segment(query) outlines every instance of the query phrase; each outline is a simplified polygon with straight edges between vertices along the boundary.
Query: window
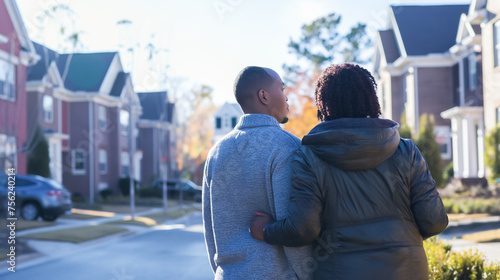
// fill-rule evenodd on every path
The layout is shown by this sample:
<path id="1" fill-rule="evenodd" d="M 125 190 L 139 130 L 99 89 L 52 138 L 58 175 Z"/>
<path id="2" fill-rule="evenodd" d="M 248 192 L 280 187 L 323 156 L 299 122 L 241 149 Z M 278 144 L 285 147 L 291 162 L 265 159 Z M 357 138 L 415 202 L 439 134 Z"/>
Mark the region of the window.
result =
<path id="1" fill-rule="evenodd" d="M 53 97 L 48 95 L 45 95 L 43 98 L 43 108 L 44 118 L 45 122 L 50 123 L 52 123 L 54 119 L 54 114 Z"/>
<path id="2" fill-rule="evenodd" d="M 71 161 L 72 167 L 72 172 L 74 175 L 78 175 L 85 174 L 86 164 L 86 153 L 84 150 L 78 149 L 74 149 L 76 150 L 72 150 L 72 163 Z"/>
<path id="3" fill-rule="evenodd" d="M 129 172 L 129 165 L 130 159 L 129 161 L 129 156 L 128 152 L 121 152 L 121 173 L 122 177 L 127 177 L 130 175 Z"/>
<path id="4" fill-rule="evenodd" d="M 1 98 L 13 101 L 15 100 L 15 69 L 15 65 L 9 62 L 0 59 L 0 98 Z"/>
<path id="5" fill-rule="evenodd" d="M 98 113 L 99 124 L 99 128 L 102 130 L 106 130 L 107 123 L 106 122 L 107 118 L 106 117 L 106 108 L 103 106 L 99 106 Z"/>
<path id="6" fill-rule="evenodd" d="M 221 117 L 216 117 L 216 128 L 219 129 L 222 127 L 222 121 Z"/>
<path id="7" fill-rule="evenodd" d="M 477 85 L 477 64 L 476 55 L 477 54 L 473 53 L 469 56 L 468 55 L 468 60 L 469 72 L 468 70 L 469 78 L 469 90 L 473 90 L 476 89 Z"/>
<path id="8" fill-rule="evenodd" d="M 498 21 L 494 24 L 493 28 L 494 36 L 494 47 L 495 61 L 494 65 L 495 67 L 499 67 L 500 65 L 500 21 Z"/>
<path id="9" fill-rule="evenodd" d="M 234 128 L 237 124 L 237 118 L 236 117 L 232 117 L 231 120 L 232 124 L 232 128 Z"/>
<path id="10" fill-rule="evenodd" d="M 226 114 L 224 117 L 224 127 L 227 128 L 229 127 L 229 116 Z"/>
<path id="11" fill-rule="evenodd" d="M 109 189 L 108 183 L 104 182 L 100 182 L 98 185 L 98 190 L 101 191 L 107 189 Z"/>
<path id="12" fill-rule="evenodd" d="M 107 172 L 107 151 L 103 149 L 100 149 L 99 152 L 99 166 L 100 174 L 106 174 Z"/>
<path id="13" fill-rule="evenodd" d="M 15 185 L 17 187 L 25 187 L 34 186 L 38 183 L 32 181 L 28 179 L 20 178 L 16 178 Z"/>
<path id="14" fill-rule="evenodd" d="M 129 112 L 125 110 L 120 110 L 120 118 L 121 132 L 123 135 L 127 135 L 129 126 Z"/>
<path id="15" fill-rule="evenodd" d="M 444 126 L 436 126 L 435 129 L 436 138 L 436 142 L 440 145 L 440 152 L 442 159 L 447 160 L 448 160 L 452 159 L 451 138 L 451 131 L 450 127 Z"/>

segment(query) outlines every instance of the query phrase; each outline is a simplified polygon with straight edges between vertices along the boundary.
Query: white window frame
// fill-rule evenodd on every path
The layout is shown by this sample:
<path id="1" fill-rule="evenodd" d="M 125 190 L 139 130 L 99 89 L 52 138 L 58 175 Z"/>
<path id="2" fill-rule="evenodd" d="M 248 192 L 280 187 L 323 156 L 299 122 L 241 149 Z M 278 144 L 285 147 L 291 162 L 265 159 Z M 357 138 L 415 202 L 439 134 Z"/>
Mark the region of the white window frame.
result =
<path id="1" fill-rule="evenodd" d="M 123 177 L 124 178 L 129 176 L 130 174 L 130 160 L 129 153 L 127 152 L 122 151 L 121 154 L 121 177 Z M 129 172 L 125 172 L 124 168 L 127 167 L 127 171 Z"/>
<path id="2" fill-rule="evenodd" d="M 107 174 L 108 170 L 108 164 L 107 151 L 104 149 L 100 149 L 99 152 L 99 168 L 100 174 Z"/>
<path id="3" fill-rule="evenodd" d="M 107 125 L 106 108 L 103 106 L 99 106 L 98 109 L 98 120 L 99 124 L 98 124 L 100 129 L 104 131 L 106 130 Z"/>
<path id="4" fill-rule="evenodd" d="M 44 95 L 43 97 L 42 104 L 44 117 L 44 121 L 47 123 L 53 123 L 54 121 L 54 99 L 52 96 L 48 95 Z"/>
<path id="5" fill-rule="evenodd" d="M 0 98 L 5 100 L 14 101 L 16 100 L 16 65 L 6 60 L 0 59 L 0 81 L 3 82 L 3 86 L 0 85 Z M 7 95 L 6 90 L 9 83 L 12 87 L 9 95 Z"/>
<path id="6" fill-rule="evenodd" d="M 86 157 L 86 151 L 82 149 L 75 149 L 71 151 L 71 160 L 72 174 L 75 175 L 82 175 L 86 174 L 86 168 L 87 164 Z M 83 163 L 83 167 L 82 169 L 78 169 L 76 168 L 76 164 L 80 162 Z M 81 152 L 82 156 L 81 160 L 78 160 L 77 162 L 76 154 Z"/>
<path id="7" fill-rule="evenodd" d="M 121 134 L 123 135 L 127 135 L 128 133 L 130 123 L 129 122 L 130 116 L 128 111 L 121 109 L 119 114 L 120 126 Z"/>
<path id="8" fill-rule="evenodd" d="M 469 90 L 475 90 L 477 87 L 477 60 L 476 55 L 474 52 L 468 56 L 469 72 L 468 70 L 469 78 Z"/>

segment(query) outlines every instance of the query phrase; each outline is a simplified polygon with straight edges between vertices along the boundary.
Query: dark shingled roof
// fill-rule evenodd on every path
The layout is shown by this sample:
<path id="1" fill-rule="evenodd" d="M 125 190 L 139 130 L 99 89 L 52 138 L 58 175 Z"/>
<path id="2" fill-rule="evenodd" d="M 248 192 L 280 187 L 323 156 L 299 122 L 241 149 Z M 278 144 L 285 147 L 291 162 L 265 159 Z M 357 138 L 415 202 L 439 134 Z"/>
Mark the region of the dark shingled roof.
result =
<path id="1" fill-rule="evenodd" d="M 63 78 L 67 67 L 67 73 L 66 78 L 64 81 L 65 88 L 72 91 L 80 91 L 95 92 L 99 91 L 113 59 L 117 53 L 115 52 L 107 52 L 105 53 L 86 53 L 66 54 L 62 54 L 57 62 L 60 73 Z M 67 64 L 69 57 L 71 60 Z"/>
<path id="2" fill-rule="evenodd" d="M 401 56 L 401 55 L 396 39 L 395 35 L 393 30 L 380 30 L 379 33 L 382 44 L 383 49 L 387 63 L 392 63 Z"/>
<path id="3" fill-rule="evenodd" d="M 129 73 L 121 72 L 119 72 L 116 78 L 113 86 L 110 93 L 111 96 L 119 97 L 121 94 L 125 85 L 126 81 L 129 76 Z"/>
<path id="4" fill-rule="evenodd" d="M 173 113 L 175 105 L 167 101 L 167 94 L 166 90 L 161 92 L 144 92 L 138 93 L 142 108 L 142 114 L 140 118 L 144 120 L 163 121 L 172 122 L 173 117 Z"/>
<path id="5" fill-rule="evenodd" d="M 448 51 L 455 43 L 456 36 L 458 29 L 461 14 L 468 12 L 469 5 L 438 5 L 434 6 L 391 6 L 393 12 L 400 32 L 407 55 L 410 56 L 425 55 L 433 53 L 443 53 Z"/>
<path id="6" fill-rule="evenodd" d="M 36 64 L 27 68 L 27 81 L 38 81 L 42 80 L 47 73 L 49 67 L 52 62 L 57 60 L 59 56 L 58 53 L 42 45 L 35 42 L 33 42 L 34 47 L 36 52 L 41 58 Z"/>

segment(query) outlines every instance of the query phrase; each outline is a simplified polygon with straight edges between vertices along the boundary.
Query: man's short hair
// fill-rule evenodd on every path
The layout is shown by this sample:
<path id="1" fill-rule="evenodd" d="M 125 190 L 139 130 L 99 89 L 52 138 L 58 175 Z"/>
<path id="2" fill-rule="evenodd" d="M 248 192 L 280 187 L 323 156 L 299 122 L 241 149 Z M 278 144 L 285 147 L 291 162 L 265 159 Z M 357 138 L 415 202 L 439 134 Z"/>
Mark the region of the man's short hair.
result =
<path id="1" fill-rule="evenodd" d="M 234 93 L 237 101 L 240 105 L 243 108 L 248 100 L 261 89 L 269 87 L 275 80 L 264 68 L 255 66 L 248 66 L 243 69 L 238 75 L 235 80 L 234 85 Z"/>

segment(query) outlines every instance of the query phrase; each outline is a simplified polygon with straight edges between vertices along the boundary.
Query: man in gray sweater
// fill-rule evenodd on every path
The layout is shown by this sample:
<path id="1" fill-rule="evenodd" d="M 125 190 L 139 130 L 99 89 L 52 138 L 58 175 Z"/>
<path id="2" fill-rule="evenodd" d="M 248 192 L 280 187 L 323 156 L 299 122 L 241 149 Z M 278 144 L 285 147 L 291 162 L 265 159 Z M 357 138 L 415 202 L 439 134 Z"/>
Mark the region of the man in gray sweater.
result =
<path id="1" fill-rule="evenodd" d="M 290 166 L 292 153 L 300 147 L 300 139 L 280 128 L 280 123 L 286 123 L 289 110 L 282 80 L 276 72 L 270 69 L 252 66 L 242 70 L 236 79 L 234 86 L 235 96 L 245 114 L 240 119 L 234 130 L 214 145 L 210 151 L 205 165 L 203 185 L 203 214 L 205 239 L 210 262 L 216 279 L 311 279 L 313 270 L 312 247 L 290 248 L 270 245 L 252 238 L 248 226 L 251 222 L 256 210 L 272 214 L 276 220 L 287 217 L 287 205 L 289 197 L 291 170 Z"/>

